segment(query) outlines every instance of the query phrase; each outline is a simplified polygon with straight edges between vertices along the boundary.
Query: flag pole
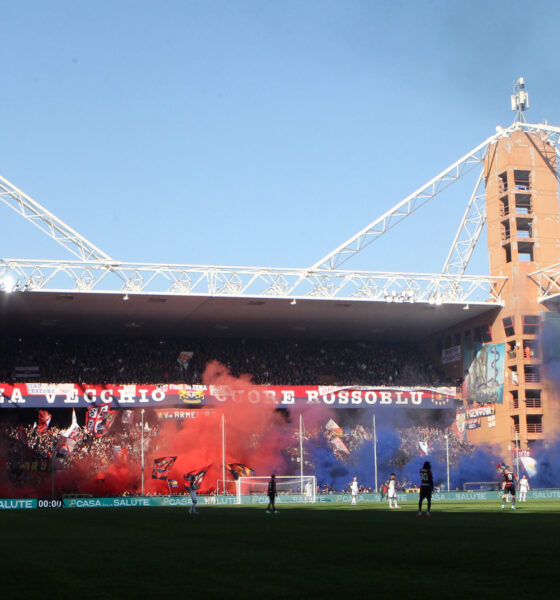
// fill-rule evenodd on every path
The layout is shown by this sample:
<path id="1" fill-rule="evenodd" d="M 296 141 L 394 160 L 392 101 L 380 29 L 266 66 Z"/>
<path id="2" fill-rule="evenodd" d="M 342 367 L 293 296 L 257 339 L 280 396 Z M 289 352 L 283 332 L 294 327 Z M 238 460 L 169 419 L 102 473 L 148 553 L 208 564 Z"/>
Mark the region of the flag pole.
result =
<path id="1" fill-rule="evenodd" d="M 225 450 L 226 439 L 225 428 L 225 414 L 222 414 L 222 474 L 223 492 L 224 496 L 226 492 L 226 470 L 225 455 L 226 457 Z"/>
<path id="2" fill-rule="evenodd" d="M 376 416 L 374 412 L 373 419 L 373 423 L 374 445 L 374 466 L 375 488 L 375 492 L 378 493 L 378 476 L 377 453 L 377 446 L 376 423 Z"/>
<path id="3" fill-rule="evenodd" d="M 303 460 L 304 462 L 303 453 L 303 418 L 300 412 L 299 431 L 300 453 L 299 455 L 300 459 L 300 483 L 301 493 L 303 494 L 304 490 L 303 489 Z"/>
<path id="4" fill-rule="evenodd" d="M 518 431 L 515 431 L 515 438 L 516 458 L 516 473 L 518 477 L 519 475 L 519 438 Z"/>
<path id="5" fill-rule="evenodd" d="M 141 495 L 144 496 L 144 468 L 145 464 L 144 449 L 144 415 L 145 409 L 142 409 L 141 412 Z"/>
<path id="6" fill-rule="evenodd" d="M 449 435 L 447 434 L 446 433 L 444 437 L 446 441 L 446 459 L 447 481 L 447 492 L 451 491 L 450 488 L 450 478 L 449 457 Z"/>
<path id="7" fill-rule="evenodd" d="M 53 449 L 51 452 L 51 497 L 54 501 L 55 497 L 55 461 L 56 451 L 53 447 Z"/>

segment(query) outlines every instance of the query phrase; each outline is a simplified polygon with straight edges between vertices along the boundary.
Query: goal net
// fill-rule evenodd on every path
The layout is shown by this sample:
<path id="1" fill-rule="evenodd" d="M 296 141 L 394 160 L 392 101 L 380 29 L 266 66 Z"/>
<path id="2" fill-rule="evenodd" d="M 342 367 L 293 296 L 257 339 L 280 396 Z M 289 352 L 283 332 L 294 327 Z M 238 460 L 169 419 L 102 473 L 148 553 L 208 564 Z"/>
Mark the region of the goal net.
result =
<path id="1" fill-rule="evenodd" d="M 276 476 L 277 503 L 316 503 L 316 477 L 307 475 L 305 476 Z M 268 504 L 268 484 L 270 480 L 270 476 L 253 476 L 251 477 L 239 477 L 236 484 L 237 503 L 259 503 Z"/>

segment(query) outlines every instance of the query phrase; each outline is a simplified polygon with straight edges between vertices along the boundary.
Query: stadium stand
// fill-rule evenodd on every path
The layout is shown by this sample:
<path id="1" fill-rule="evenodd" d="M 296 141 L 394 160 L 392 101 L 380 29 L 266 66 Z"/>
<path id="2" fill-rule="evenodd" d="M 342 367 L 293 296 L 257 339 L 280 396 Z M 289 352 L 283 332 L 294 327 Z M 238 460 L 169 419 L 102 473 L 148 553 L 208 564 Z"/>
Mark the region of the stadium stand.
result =
<path id="1" fill-rule="evenodd" d="M 314 342 L 236 339 L 214 339 L 200 340 L 167 338 L 87 337 L 5 336 L 0 343 L 0 381 L 20 383 L 38 381 L 53 383 L 63 382 L 109 384 L 144 383 L 202 383 L 202 374 L 208 361 L 215 359 L 227 367 L 233 376 L 250 374 L 254 383 L 277 385 L 312 385 L 321 384 L 344 385 L 453 385 L 451 381 L 430 362 L 429 357 L 418 347 L 410 344 L 350 342 Z M 177 360 L 180 352 L 185 350 L 195 352 L 185 370 Z"/>

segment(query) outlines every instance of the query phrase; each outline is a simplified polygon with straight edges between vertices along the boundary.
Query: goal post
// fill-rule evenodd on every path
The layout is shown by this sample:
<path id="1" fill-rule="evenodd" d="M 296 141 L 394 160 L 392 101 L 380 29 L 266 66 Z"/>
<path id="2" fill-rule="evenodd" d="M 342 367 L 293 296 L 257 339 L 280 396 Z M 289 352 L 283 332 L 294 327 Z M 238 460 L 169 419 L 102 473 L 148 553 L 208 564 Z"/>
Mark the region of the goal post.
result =
<path id="1" fill-rule="evenodd" d="M 276 476 L 277 503 L 316 503 L 316 477 L 312 475 L 305 475 L 303 476 Z M 239 477 L 236 482 L 237 504 L 250 503 L 268 503 L 268 498 L 267 493 L 270 476 L 253 476 L 249 477 Z"/>

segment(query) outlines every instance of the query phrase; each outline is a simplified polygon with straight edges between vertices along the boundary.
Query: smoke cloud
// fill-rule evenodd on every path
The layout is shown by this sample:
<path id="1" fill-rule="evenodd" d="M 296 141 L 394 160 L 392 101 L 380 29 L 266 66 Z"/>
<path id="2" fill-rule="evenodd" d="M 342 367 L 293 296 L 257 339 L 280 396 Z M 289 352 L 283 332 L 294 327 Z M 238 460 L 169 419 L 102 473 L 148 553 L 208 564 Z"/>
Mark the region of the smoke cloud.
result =
<path id="1" fill-rule="evenodd" d="M 177 456 L 167 476 L 178 481 L 180 493 L 184 490 L 184 474 L 210 466 L 201 486 L 201 493 L 223 488 L 222 454 L 225 449 L 225 464 L 241 463 L 255 470 L 256 475 L 299 475 L 299 463 L 292 459 L 299 456 L 299 419 L 301 414 L 306 432 L 304 447 L 304 474 L 314 474 L 320 486 L 331 486 L 338 490 L 347 489 L 354 475 L 364 487 L 375 487 L 375 456 L 373 439 L 363 439 L 343 461 L 333 452 L 333 447 L 324 434 L 326 423 L 332 418 L 347 430 L 361 424 L 371 432 L 373 414 L 371 410 L 357 409 L 334 410 L 322 404 L 307 404 L 284 410 L 271 401 L 256 404 L 247 399 L 249 391 L 261 389 L 252 383 L 249 375 L 234 378 L 227 368 L 214 360 L 207 365 L 203 376 L 203 384 L 221 386 L 223 394 L 214 407 L 193 409 L 197 416 L 180 421 L 164 420 L 157 422 L 156 411 L 146 411 L 144 489 L 146 494 L 169 494 L 168 481 L 151 479 L 153 460 L 166 456 Z M 425 459 L 431 461 L 435 482 L 446 484 L 447 467 L 444 449 L 434 444 L 428 456 L 417 455 L 412 458 L 403 451 L 397 429 L 417 425 L 446 428 L 455 416 L 447 411 L 405 411 L 386 407 L 377 413 L 377 485 L 387 480 L 393 471 L 399 481 L 419 484 L 419 471 Z M 123 425 L 118 418 L 113 428 L 121 428 L 125 434 L 135 428 L 135 452 L 133 456 L 105 461 L 92 444 L 92 450 L 71 461 L 71 466 L 54 472 L 56 493 L 80 492 L 95 495 L 119 495 L 124 492 L 141 493 L 141 465 L 139 459 L 140 431 L 136 412 L 136 425 Z M 491 447 L 477 448 L 473 454 L 461 457 L 450 468 L 451 487 L 461 489 L 464 482 L 495 481 L 497 477 L 495 466 L 502 458 Z M 556 467 L 560 462 L 560 442 L 540 450 L 535 457 L 538 462 L 538 475 L 531 480 L 532 487 L 560 487 L 560 477 Z M 7 476 L 8 469 L 0 469 L 0 497 L 51 496 L 51 473 L 37 474 L 33 482 L 14 486 Z M 9 446 L 5 440 L 0 442 L 0 455 L 8 456 Z M 225 420 L 225 444 L 222 443 L 222 424 Z M 160 429 L 157 436 L 153 435 L 155 425 Z M 289 448 L 294 449 L 290 460 Z M 226 472 L 226 480 L 232 476 Z"/>

